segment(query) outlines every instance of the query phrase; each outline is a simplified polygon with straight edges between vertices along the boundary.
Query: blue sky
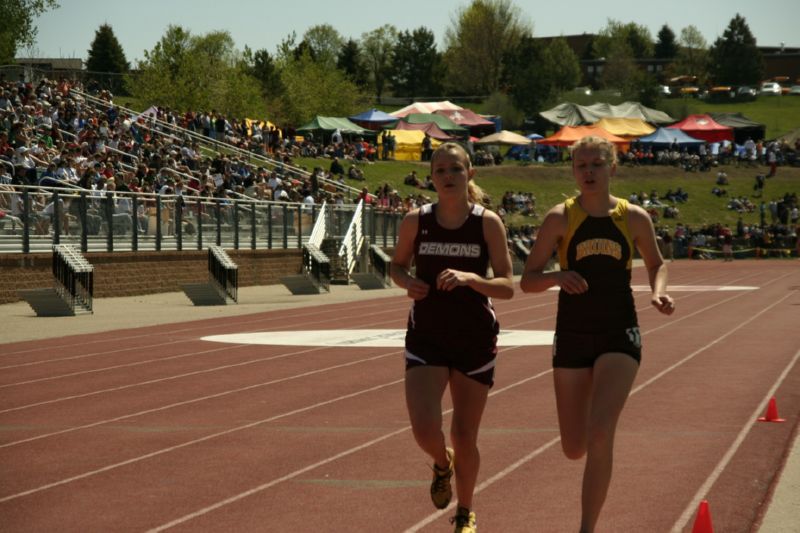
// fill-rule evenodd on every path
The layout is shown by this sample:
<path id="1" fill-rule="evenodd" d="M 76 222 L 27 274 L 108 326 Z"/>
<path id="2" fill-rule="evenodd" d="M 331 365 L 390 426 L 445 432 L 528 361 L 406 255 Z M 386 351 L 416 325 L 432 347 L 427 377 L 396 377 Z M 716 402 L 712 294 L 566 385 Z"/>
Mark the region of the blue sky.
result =
<path id="1" fill-rule="evenodd" d="M 433 31 L 440 47 L 445 33 L 458 9 L 469 4 L 468 0 L 396 0 L 392 2 L 361 0 L 230 0 L 226 2 L 217 0 L 58 0 L 62 7 L 48 12 L 36 19 L 38 38 L 35 47 L 18 51 L 18 56 L 76 58 L 85 58 L 99 26 L 105 22 L 111 26 L 130 63 L 143 59 L 143 50 L 151 50 L 164 34 L 170 24 L 182 26 L 197 35 L 219 30 L 229 31 L 240 51 L 246 45 L 254 50 L 266 49 L 273 54 L 281 40 L 294 30 L 300 38 L 309 27 L 320 24 L 331 24 L 346 38 L 359 38 L 364 33 L 389 23 L 401 30 L 411 30 L 423 26 Z M 649 28 L 654 38 L 665 22 L 679 36 L 681 29 L 689 25 L 697 27 L 710 45 L 722 33 L 736 12 L 744 16 L 759 45 L 800 47 L 800 0 L 678 0 L 650 1 L 607 0 L 601 1 L 571 0 L 552 2 L 537 0 L 512 0 L 532 24 L 535 36 L 546 36 L 595 33 L 605 26 L 609 18 L 623 22 L 635 22 Z"/>

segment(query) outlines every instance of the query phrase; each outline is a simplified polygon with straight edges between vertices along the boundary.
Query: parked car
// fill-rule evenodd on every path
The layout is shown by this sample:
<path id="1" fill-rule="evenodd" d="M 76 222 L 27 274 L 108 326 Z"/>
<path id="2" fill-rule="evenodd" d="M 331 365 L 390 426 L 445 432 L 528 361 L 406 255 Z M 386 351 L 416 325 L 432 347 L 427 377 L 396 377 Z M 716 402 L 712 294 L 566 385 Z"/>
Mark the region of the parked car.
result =
<path id="1" fill-rule="evenodd" d="M 696 97 L 700 97 L 702 93 L 699 87 L 693 86 L 684 86 L 679 89 L 679 93 L 683 96 Z"/>
<path id="2" fill-rule="evenodd" d="M 782 89 L 779 83 L 775 82 L 765 82 L 761 84 L 759 94 L 764 95 L 782 95 Z"/>
<path id="3" fill-rule="evenodd" d="M 728 99 L 736 97 L 735 96 L 734 88 L 730 86 L 713 86 L 708 91 L 708 96 L 710 99 L 718 101 Z"/>
<path id="4" fill-rule="evenodd" d="M 755 88 L 747 86 L 741 86 L 736 89 L 735 93 L 735 97 L 740 100 L 753 100 L 758 96 L 758 92 Z"/>
<path id="5" fill-rule="evenodd" d="M 800 85 L 794 85 L 789 88 L 789 90 L 788 94 L 794 96 L 800 96 Z"/>
<path id="6" fill-rule="evenodd" d="M 757 96 L 758 92 L 755 88 L 748 86 L 742 86 L 737 88 L 736 93 L 737 96 L 753 96 L 753 97 Z"/>

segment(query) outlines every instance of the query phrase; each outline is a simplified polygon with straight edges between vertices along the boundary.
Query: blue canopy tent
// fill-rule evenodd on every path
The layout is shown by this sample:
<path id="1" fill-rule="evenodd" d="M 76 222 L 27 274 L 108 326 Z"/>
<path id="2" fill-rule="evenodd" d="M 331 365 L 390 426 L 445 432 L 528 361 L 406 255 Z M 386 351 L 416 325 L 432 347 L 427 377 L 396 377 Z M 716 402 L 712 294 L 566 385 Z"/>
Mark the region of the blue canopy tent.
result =
<path id="1" fill-rule="evenodd" d="M 694 138 L 685 133 L 681 130 L 677 129 L 660 127 L 650 134 L 637 139 L 636 143 L 646 146 L 651 146 L 654 148 L 669 148 L 673 142 L 677 143 L 679 147 L 695 148 L 704 143 L 704 140 Z"/>
<path id="2" fill-rule="evenodd" d="M 553 155 L 557 153 L 557 148 L 552 146 L 540 145 L 533 144 L 529 146 L 512 146 L 506 154 L 505 158 L 523 161 L 538 161 L 540 156 L 545 161 L 550 161 Z M 532 133 L 525 136 L 529 139 L 535 141 L 543 138 L 543 136 L 536 133 Z"/>
<path id="3" fill-rule="evenodd" d="M 377 109 L 373 108 L 359 114 L 348 117 L 352 122 L 358 125 L 371 130 L 379 130 L 388 125 L 392 125 L 398 121 L 398 118 Z"/>

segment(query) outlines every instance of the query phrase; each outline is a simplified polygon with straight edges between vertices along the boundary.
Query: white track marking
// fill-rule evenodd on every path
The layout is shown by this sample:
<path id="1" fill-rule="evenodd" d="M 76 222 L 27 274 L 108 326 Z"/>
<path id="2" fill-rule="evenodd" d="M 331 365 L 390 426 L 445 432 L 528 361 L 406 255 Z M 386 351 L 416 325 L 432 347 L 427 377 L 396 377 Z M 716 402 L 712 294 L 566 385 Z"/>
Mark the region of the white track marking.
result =
<path id="1" fill-rule="evenodd" d="M 257 311 L 247 314 L 225 317 L 224 320 L 230 320 L 223 327 L 239 326 L 249 324 L 279 321 L 283 323 L 287 320 L 298 318 L 307 321 L 310 315 L 329 313 L 335 313 L 335 311 L 314 312 L 315 305 L 284 310 L 279 313 L 273 310 L 267 311 Z M 180 334 L 206 330 L 209 326 L 205 325 L 193 326 L 176 329 L 168 329 L 156 332 L 148 331 L 123 337 L 95 339 L 87 341 L 82 339 L 74 344 L 59 344 L 59 348 L 82 346 L 89 344 L 97 344 L 160 336 Z M 381 310 L 369 315 L 390 313 L 395 311 L 395 307 L 389 307 L 385 304 L 374 304 L 362 303 L 358 311 L 362 311 L 377 306 Z M 15 355 L 53 350 L 48 346 L 1 353 L 0 358 Z M 178 326 L 209 320 L 210 318 L 174 323 Z M 320 319 L 311 323 L 329 322 L 333 320 L 338 320 L 342 317 L 338 316 L 332 319 Z M 322 305 L 337 305 L 335 302 Z M 32 341 L 20 341 L 20 343 L 28 343 Z M 135 329 L 145 329 L 144 326 Z M 238 318 L 244 319 L 233 322 Z M 255 314 L 258 318 L 252 319 Z M 250 317 L 250 320 L 243 320 Z M 97 352 L 101 354 L 106 352 Z"/>
<path id="2" fill-rule="evenodd" d="M 754 286 L 738 286 L 716 285 L 668 285 L 668 292 L 704 292 L 727 291 L 750 291 L 760 289 L 760 287 Z M 652 288 L 648 285 L 632 285 L 631 288 L 634 292 L 650 292 Z M 548 289 L 548 291 L 557 291 L 561 289 L 556 286 Z"/>
<path id="3" fill-rule="evenodd" d="M 148 533 L 160 532 L 198 517 L 224 506 L 250 496 L 275 485 L 280 482 L 291 479 L 311 470 L 309 466 L 236 495 L 152 529 Z M 488 479 L 476 487 L 475 494 L 482 491 L 539 455 L 560 441 L 560 436 L 546 443 Z M 778 301 L 763 310 L 727 333 L 694 352 L 670 368 L 671 371 L 720 341 L 756 318 L 779 303 Z M 332 460 L 366 448 L 372 445 L 411 427 L 407 427 L 378 438 L 316 463 L 318 465 L 326 464 Z M 406 533 L 414 532 L 442 516 L 446 512 L 456 505 L 452 503 L 447 509 L 433 513 L 407 530 Z M 551 369 L 515 383 L 504 388 L 491 392 L 490 396 L 503 392 L 530 380 L 539 378 L 552 372 Z M 693 315 L 689 315 L 671 323 L 679 322 Z M 631 395 L 643 389 L 644 385 L 637 388 Z M 449 409 L 442 414 L 447 414 L 453 410 Z M 719 303 L 707 307 L 706 309 L 719 305 Z M 646 384 L 652 383 L 656 379 L 651 379 Z M 664 375 L 668 372 L 662 372 L 659 377 Z M 738 295 L 729 299 L 737 298 L 742 295 Z M 651 333 L 652 329 L 644 334 Z"/>
<path id="4" fill-rule="evenodd" d="M 394 329 L 339 329 L 335 330 L 315 330 L 275 331 L 206 336 L 201 339 L 205 341 L 241 344 L 299 346 L 352 347 L 404 347 L 406 330 Z M 539 346 L 552 344 L 553 332 L 545 330 L 501 330 L 498 336 L 498 346 Z"/>
<path id="5" fill-rule="evenodd" d="M 244 387 L 225 391 L 210 395 L 191 399 L 133 413 L 80 426 L 72 427 L 62 430 L 7 443 L 0 444 L 0 449 L 53 436 L 59 435 L 136 417 L 207 400 L 221 397 L 265 386 L 272 385 L 312 375 L 379 359 L 399 355 L 393 351 L 375 356 L 328 367 L 312 370 L 302 373 Z M 304 352 L 295 352 L 291 355 Z M 305 350 L 308 352 L 313 350 Z"/>
<path id="6" fill-rule="evenodd" d="M 44 485 L 25 491 L 0 498 L 0 503 L 12 500 L 89 477 L 158 456 L 199 443 L 240 431 L 252 428 L 273 421 L 364 394 L 390 386 L 402 383 L 404 379 L 401 379 L 386 383 L 345 395 L 307 406 L 244 425 L 235 427 L 176 445 L 123 461 Z"/>
<path id="7" fill-rule="evenodd" d="M 376 444 L 391 437 L 410 430 L 412 426 L 408 425 L 404 427 L 352 448 L 313 464 L 285 475 L 206 507 L 149 530 L 148 533 L 156 533 L 173 527 L 208 513 L 219 508 L 250 496 L 280 483 L 294 478 L 313 469 Z M 551 373 L 553 370 L 547 370 L 514 383 L 490 393 L 490 397 Z M 443 415 L 452 412 L 452 408 L 443 411 Z"/>
<path id="8" fill-rule="evenodd" d="M 765 409 L 769 401 L 783 382 L 790 371 L 795 365 L 800 357 L 800 350 L 798 350 L 792 359 L 756 408 L 752 414 L 750 414 L 747 422 L 739 433 L 734 441 L 720 460 L 704 483 L 703 483 L 672 528 L 671 532 L 678 532 L 682 531 L 696 511 L 701 501 L 711 488 L 725 469 L 739 448 L 759 416 Z"/>
<path id="9" fill-rule="evenodd" d="M 259 421 L 235 428 L 230 429 L 216 434 L 210 435 L 191 441 L 187 442 L 168 448 L 156 451 L 149 454 L 128 460 L 123 462 L 108 466 L 67 479 L 56 482 L 40 487 L 36 488 L 0 499 L 1 502 L 17 498 L 56 486 L 63 485 L 70 482 L 92 476 L 118 467 L 136 462 L 156 456 L 200 442 L 204 441 L 237 431 L 250 428 L 270 421 L 306 411 L 321 406 L 330 404 L 343 399 L 353 397 L 374 390 L 400 383 L 404 380 L 399 380 L 384 384 L 368 389 L 360 391 L 336 398 L 305 407 L 267 419 Z M 540 376 L 551 372 L 551 369 L 536 376 L 531 377 L 494 392 L 491 395 L 498 393 Z M 718 303 L 707 307 L 707 309 L 741 296 L 742 295 L 738 295 Z M 748 322 L 752 320 L 773 306 L 781 302 L 776 303 L 765 309 L 760 313 L 747 321 Z M 498 474 L 492 478 L 492 483 L 505 476 Z M 365 443 L 357 447 L 360 451 L 371 444 Z M 786 274 L 766 284 L 768 285 L 791 274 Z M 488 480 L 478 488 L 481 490 L 489 485 Z M 408 430 L 409 426 L 401 430 L 397 430 L 391 434 L 396 434 L 401 431 Z M 691 357 L 701 352 L 704 348 L 694 353 Z M 542 451 L 553 444 L 550 444 L 545 447 L 541 447 Z M 678 322 L 688 317 L 683 318 L 672 322 L 673 323 Z M 311 467 L 306 467 L 303 471 L 308 471 Z M 726 336 L 736 330 L 732 330 L 725 335 Z M 719 341 L 712 341 L 709 346 Z M 679 365 L 689 359 L 685 358 Z M 642 389 L 641 387 L 636 390 L 632 394 Z M 384 435 L 383 437 L 387 438 L 392 435 Z M 199 516 L 195 513 L 191 517 Z M 743 324 L 734 329 L 741 328 Z M 673 368 L 679 366 L 673 364 Z M 558 442 L 557 438 L 554 442 Z M 661 329 L 660 327 L 654 329 Z M 784 299 L 789 296 L 788 294 Z"/>
<path id="10" fill-rule="evenodd" d="M 700 348 L 633 389 L 629 395 L 634 395 L 662 377 L 685 363 L 730 335 L 780 303 L 793 294 L 788 294 L 713 341 Z M 529 461 L 542 453 L 560 441 L 560 436 L 537 448 L 537 449 L 480 484 L 476 486 L 474 493 L 477 494 L 494 483 L 498 481 Z M 434 521 L 455 507 L 454 502 L 445 509 L 431 514 L 419 522 L 406 529 L 404 533 L 413 533 L 418 531 L 426 525 Z M 641 335 L 645 335 L 662 327 L 657 327 Z M 672 322 L 678 322 L 691 316 L 691 315 Z M 790 366 L 797 360 L 797 353 Z M 764 407 L 759 405 L 757 413 Z M 734 442 L 736 449 L 740 443 Z M 699 491 L 700 495 L 706 491 Z M 752 426 L 751 422 L 746 429 Z M 691 506 L 686 510 L 692 510 Z"/>

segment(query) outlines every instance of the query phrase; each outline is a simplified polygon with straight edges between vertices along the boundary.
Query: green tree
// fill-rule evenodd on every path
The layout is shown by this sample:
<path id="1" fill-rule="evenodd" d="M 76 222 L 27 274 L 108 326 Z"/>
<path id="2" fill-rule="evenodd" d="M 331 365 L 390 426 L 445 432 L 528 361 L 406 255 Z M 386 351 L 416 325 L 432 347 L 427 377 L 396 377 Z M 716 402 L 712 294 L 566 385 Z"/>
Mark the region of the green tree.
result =
<path id="1" fill-rule="evenodd" d="M 652 58 L 654 51 L 654 44 L 648 28 L 632 22 L 624 23 L 609 19 L 606 27 L 601 30 L 593 43 L 595 58 L 608 58 L 614 53 L 618 53 L 623 49 L 620 42 L 624 43 L 630 51 L 625 54 L 629 55 L 634 59 Z"/>
<path id="2" fill-rule="evenodd" d="M 595 58 L 605 58 L 605 62 L 600 80 L 600 84 L 604 87 L 618 90 L 627 99 L 652 102 L 650 94 L 655 94 L 655 80 L 638 66 L 638 59 L 652 58 L 654 51 L 654 43 L 647 28 L 634 23 L 624 23 L 610 19 L 593 43 Z"/>
<path id="3" fill-rule="evenodd" d="M 338 56 L 344 43 L 344 39 L 334 27 L 328 24 L 322 24 L 311 27 L 307 30 L 303 37 L 303 41 L 308 44 L 313 58 L 327 68 L 335 68 Z"/>
<path id="4" fill-rule="evenodd" d="M 88 52 L 86 67 L 90 74 L 90 78 L 98 83 L 100 87 L 106 88 L 117 94 L 123 87 L 123 75 L 129 71 L 130 67 L 123 50 L 110 25 L 103 23 L 96 32 L 95 37 Z"/>
<path id="5" fill-rule="evenodd" d="M 547 69 L 550 73 L 551 85 L 554 95 L 576 87 L 581 82 L 581 70 L 580 61 L 576 54 L 563 37 L 559 37 L 551 40 L 544 50 Z"/>
<path id="6" fill-rule="evenodd" d="M 0 65 L 14 64 L 17 51 L 20 47 L 34 44 L 37 34 L 37 29 L 34 23 L 34 19 L 49 9 L 56 9 L 60 5 L 54 0 L 1 0 L 0 5 Z"/>
<path id="7" fill-rule="evenodd" d="M 630 81 L 635 75 L 638 69 L 632 49 L 626 40 L 617 38 L 610 41 L 605 49 L 605 62 L 602 73 L 600 77 L 600 83 L 602 87 L 610 89 L 620 89 Z"/>
<path id="8" fill-rule="evenodd" d="M 296 32 L 293 32 L 282 39 L 277 48 L 276 61 L 279 68 L 281 68 L 286 65 L 291 61 L 296 58 L 294 52 L 297 46 L 296 43 Z"/>
<path id="9" fill-rule="evenodd" d="M 532 31 L 529 23 L 523 21 L 521 11 L 508 0 L 473 0 L 469 6 L 458 10 L 453 20 L 453 25 L 445 32 L 445 45 L 444 60 L 447 67 L 447 89 L 462 94 L 485 95 L 493 92 L 499 88 L 503 70 L 503 60 L 519 43 L 523 36 L 531 35 Z"/>
<path id="10" fill-rule="evenodd" d="M 369 74 L 365 65 L 363 56 L 357 40 L 349 39 L 342 47 L 337 59 L 337 67 L 345 73 L 348 78 L 358 86 L 362 88 L 367 88 L 369 81 Z"/>
<path id="11" fill-rule="evenodd" d="M 280 77 L 280 73 L 275 60 L 266 49 L 261 49 L 254 52 L 246 45 L 242 57 L 243 67 L 246 72 L 260 83 L 264 98 L 272 98 L 279 97 L 284 91 Z"/>
<path id="12" fill-rule="evenodd" d="M 301 126 L 317 115 L 332 116 L 348 116 L 358 111 L 368 100 L 365 94 L 339 70 L 326 68 L 315 61 L 306 53 L 298 59 L 291 62 L 284 67 L 281 74 L 282 83 L 286 90 L 276 105 L 274 113 L 277 119 L 297 126 Z"/>
<path id="13" fill-rule="evenodd" d="M 145 51 L 145 59 L 140 63 L 138 75 L 131 78 L 130 85 L 132 95 L 147 103 L 179 109 L 189 109 L 193 110 L 214 109 L 228 115 L 239 117 L 259 117 L 263 115 L 264 109 L 259 82 L 245 70 L 242 59 L 233 46 L 233 40 L 228 32 L 212 32 L 203 36 L 193 36 L 189 31 L 177 26 L 169 26 L 165 34 L 151 51 Z"/>
<path id="14" fill-rule="evenodd" d="M 400 96 L 438 96 L 441 92 L 440 80 L 442 75 L 441 56 L 436 49 L 434 33 L 424 27 L 420 27 L 412 32 L 404 31 L 398 34 L 392 58 L 392 66 L 390 79 L 394 94 Z"/>
<path id="15" fill-rule="evenodd" d="M 698 83 L 704 85 L 708 82 L 709 72 L 709 57 L 707 43 L 699 30 L 694 25 L 689 25 L 681 30 L 681 34 L 679 40 L 680 47 L 674 63 L 671 67 L 671 72 L 676 76 L 693 76 L 697 77 Z"/>
<path id="16" fill-rule="evenodd" d="M 369 74 L 376 98 L 380 101 L 391 73 L 393 52 L 397 36 L 397 31 L 395 27 L 387 24 L 372 31 L 363 34 L 361 47 L 364 53 L 366 67 Z"/>
<path id="17" fill-rule="evenodd" d="M 535 115 L 549 104 L 553 103 L 560 93 L 576 86 L 580 79 L 580 67 L 578 59 L 563 37 L 554 39 L 546 43 L 525 35 L 515 48 L 504 57 L 503 88 L 509 95 L 515 107 L 528 115 Z"/>
<path id="18" fill-rule="evenodd" d="M 667 24 L 664 24 L 657 35 L 657 41 L 654 48 L 654 57 L 662 59 L 672 59 L 678 54 L 678 47 L 675 34 Z"/>
<path id="19" fill-rule="evenodd" d="M 710 50 L 711 74 L 716 84 L 742 85 L 755 84 L 762 79 L 764 71 L 763 57 L 757 46 L 755 38 L 752 34 L 746 21 L 742 16 L 736 14 L 722 35 L 716 39 Z"/>
<path id="20" fill-rule="evenodd" d="M 503 127 L 510 130 L 522 128 L 525 117 L 525 113 L 516 106 L 510 96 L 500 91 L 496 91 L 487 98 L 484 103 L 484 109 L 487 114 L 501 116 L 503 120 Z"/>

